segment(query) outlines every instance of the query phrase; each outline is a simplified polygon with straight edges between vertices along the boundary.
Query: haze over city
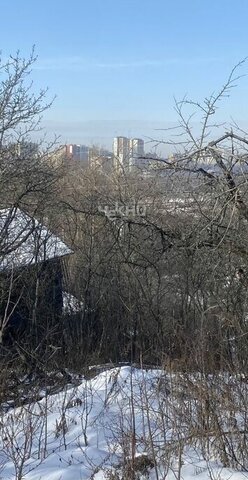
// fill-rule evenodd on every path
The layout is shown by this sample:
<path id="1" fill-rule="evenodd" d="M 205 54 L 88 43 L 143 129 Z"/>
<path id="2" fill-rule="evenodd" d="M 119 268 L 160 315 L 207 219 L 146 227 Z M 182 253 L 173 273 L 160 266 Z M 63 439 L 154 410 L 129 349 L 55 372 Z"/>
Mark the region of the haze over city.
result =
<path id="1" fill-rule="evenodd" d="M 49 86 L 48 98 L 56 97 L 52 107 L 44 116 L 43 125 L 46 131 L 59 135 L 61 143 L 99 144 L 110 149 L 114 137 L 119 135 L 142 138 L 147 142 L 146 150 L 150 149 L 149 138 L 162 139 L 166 136 L 160 129 L 174 126 L 177 120 L 173 97 L 180 99 L 185 95 L 200 101 L 222 85 L 234 65 L 247 56 L 247 21 L 248 5 L 246 1 L 238 0 L 235 4 L 235 21 L 233 21 L 233 2 L 220 0 L 216 2 L 148 0 L 105 0 L 79 1 L 44 1 L 35 3 L 30 0 L 1 0 L 1 15 L 4 20 L 1 26 L 1 47 L 4 58 L 18 49 L 26 57 L 34 44 L 38 57 L 33 74 L 35 88 Z M 240 79 L 230 98 L 223 102 L 217 117 L 221 120 L 229 120 L 231 116 L 243 127 L 247 127 L 245 99 L 248 92 L 247 82 Z M 246 74 L 248 64 L 244 64 L 239 73 Z"/>

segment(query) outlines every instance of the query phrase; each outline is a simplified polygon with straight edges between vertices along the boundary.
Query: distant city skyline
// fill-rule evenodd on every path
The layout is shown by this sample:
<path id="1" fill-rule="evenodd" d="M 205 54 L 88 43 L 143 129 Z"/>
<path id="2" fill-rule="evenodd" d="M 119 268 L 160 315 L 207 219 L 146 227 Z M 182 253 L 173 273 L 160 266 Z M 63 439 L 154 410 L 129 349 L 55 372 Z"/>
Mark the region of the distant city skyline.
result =
<path id="1" fill-rule="evenodd" d="M 172 97 L 182 99 L 186 93 L 191 98 L 201 101 L 222 86 L 233 66 L 248 55 L 248 34 L 247 30 L 248 2 L 244 0 L 236 0 L 235 5 L 229 0 L 215 2 L 150 0 L 92 0 L 88 2 L 80 0 L 59 0 L 34 2 L 30 0 L 1 0 L 1 15 L 4 20 L 1 26 L 1 48 L 4 59 L 19 49 L 21 54 L 27 58 L 34 43 L 38 57 L 32 75 L 35 90 L 49 86 L 48 99 L 57 96 L 51 109 L 45 113 L 42 125 L 51 137 L 53 133 L 61 137 L 61 143 L 99 143 L 110 149 L 111 138 L 120 135 L 143 138 L 146 143 L 151 137 L 157 140 L 166 138 L 166 133 L 161 130 L 175 125 L 177 118 Z M 232 118 L 244 128 L 248 128 L 247 113 L 248 81 L 245 77 L 238 80 L 237 88 L 232 90 L 230 98 L 223 100 L 217 111 L 217 120 L 228 121 Z M 248 62 L 238 71 L 238 75 L 245 75 L 248 71 Z M 161 150 L 169 149 L 162 144 Z"/>
<path id="2" fill-rule="evenodd" d="M 130 172 L 138 168 L 144 167 L 147 163 L 143 157 L 145 157 L 145 149 L 144 140 L 139 138 L 130 138 L 123 136 L 113 137 L 111 150 L 105 149 L 100 146 L 97 147 L 80 143 L 77 144 L 73 143 L 65 144 L 62 148 L 66 158 L 70 162 L 74 162 L 83 167 L 101 166 L 102 160 L 106 159 L 111 160 L 112 167 L 117 171 L 123 171 Z"/>

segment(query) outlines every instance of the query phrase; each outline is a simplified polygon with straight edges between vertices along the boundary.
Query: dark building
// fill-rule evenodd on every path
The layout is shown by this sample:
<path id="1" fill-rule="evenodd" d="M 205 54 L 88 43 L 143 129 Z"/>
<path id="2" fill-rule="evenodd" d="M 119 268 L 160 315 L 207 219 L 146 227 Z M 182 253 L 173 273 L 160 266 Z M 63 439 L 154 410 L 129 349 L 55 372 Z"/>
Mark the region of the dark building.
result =
<path id="1" fill-rule="evenodd" d="M 63 305 L 63 293 L 64 273 L 66 268 L 65 261 L 66 256 L 73 252 L 60 239 L 37 221 L 18 209 L 14 208 L 0 211 L 0 342 L 10 331 L 13 335 L 19 329 L 27 329 L 42 333 L 49 328 L 56 326 L 62 313 Z"/>

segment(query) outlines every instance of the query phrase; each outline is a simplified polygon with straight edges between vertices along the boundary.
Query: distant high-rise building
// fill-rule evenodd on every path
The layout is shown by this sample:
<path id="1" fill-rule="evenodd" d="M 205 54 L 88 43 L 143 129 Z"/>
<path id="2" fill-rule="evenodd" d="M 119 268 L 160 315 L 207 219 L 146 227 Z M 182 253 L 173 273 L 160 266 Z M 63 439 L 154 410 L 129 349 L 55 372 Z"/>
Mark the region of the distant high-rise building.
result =
<path id="1" fill-rule="evenodd" d="M 144 149 L 144 140 L 137 138 L 132 138 L 130 139 L 126 137 L 115 137 L 114 140 L 113 145 L 114 165 L 117 171 L 121 171 L 122 170 L 127 171 L 131 171 L 135 167 L 141 168 L 144 162 L 140 157 L 144 157 L 145 154 Z"/>
<path id="2" fill-rule="evenodd" d="M 85 166 L 89 166 L 89 156 L 90 150 L 88 146 L 84 145 L 71 144 L 67 144 L 66 147 L 66 156 L 70 159 L 79 163 Z"/>
<path id="3" fill-rule="evenodd" d="M 145 154 L 144 149 L 144 142 L 142 139 L 138 138 L 133 138 L 129 140 L 130 161 L 130 168 L 135 167 L 140 168 L 142 167 L 144 163 L 144 159 L 140 157 L 144 157 Z"/>
<path id="4" fill-rule="evenodd" d="M 127 171 L 129 170 L 130 152 L 129 143 L 129 139 L 126 137 L 124 137 L 119 136 L 114 138 L 113 146 L 114 164 L 115 169 L 118 171 L 126 170 Z"/>

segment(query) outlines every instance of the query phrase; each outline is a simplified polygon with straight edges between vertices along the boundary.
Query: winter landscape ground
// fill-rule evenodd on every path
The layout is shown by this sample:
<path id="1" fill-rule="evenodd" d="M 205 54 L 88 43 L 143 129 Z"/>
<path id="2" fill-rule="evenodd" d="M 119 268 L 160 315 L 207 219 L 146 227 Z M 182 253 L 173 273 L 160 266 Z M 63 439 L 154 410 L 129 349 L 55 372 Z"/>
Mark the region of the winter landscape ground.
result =
<path id="1" fill-rule="evenodd" d="M 217 378 L 190 374 L 168 374 L 163 370 L 138 368 L 123 366 L 106 369 L 86 380 L 82 378 L 78 386 L 69 385 L 57 394 L 46 395 L 46 389 L 36 392 L 40 399 L 15 408 L 6 404 L 2 406 L 0 426 L 1 430 L 0 451 L 1 479 L 64 480 L 118 480 L 125 479 L 174 480 L 195 478 L 199 480 L 240 480 L 248 478 L 246 448 L 245 404 L 247 396 L 247 386 L 245 381 L 227 376 L 217 388 Z"/>

